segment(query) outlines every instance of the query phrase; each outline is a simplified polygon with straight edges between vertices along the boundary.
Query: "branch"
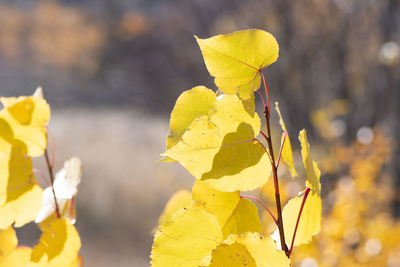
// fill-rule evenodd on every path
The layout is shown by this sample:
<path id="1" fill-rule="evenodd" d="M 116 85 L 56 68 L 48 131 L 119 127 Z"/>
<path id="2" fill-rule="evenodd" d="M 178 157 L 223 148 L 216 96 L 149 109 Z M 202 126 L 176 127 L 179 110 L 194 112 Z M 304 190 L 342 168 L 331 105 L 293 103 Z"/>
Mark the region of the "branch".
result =
<path id="1" fill-rule="evenodd" d="M 283 225 L 282 210 L 280 198 L 278 178 L 277 169 L 275 162 L 272 143 L 271 139 L 270 120 L 269 104 L 268 104 L 267 108 L 265 108 L 264 112 L 266 120 L 267 130 L 267 134 L 266 138 L 268 145 L 268 146 L 272 161 L 271 164 L 274 181 L 275 191 L 275 197 L 277 210 L 278 220 L 277 220 L 280 238 L 282 248 L 285 253 L 288 257 L 290 256 L 287 245 L 286 245 Z M 261 72 L 262 78 L 263 76 L 264 85 L 267 95 L 267 102 L 269 103 L 268 100 L 268 93 L 265 78 L 263 73 Z"/>

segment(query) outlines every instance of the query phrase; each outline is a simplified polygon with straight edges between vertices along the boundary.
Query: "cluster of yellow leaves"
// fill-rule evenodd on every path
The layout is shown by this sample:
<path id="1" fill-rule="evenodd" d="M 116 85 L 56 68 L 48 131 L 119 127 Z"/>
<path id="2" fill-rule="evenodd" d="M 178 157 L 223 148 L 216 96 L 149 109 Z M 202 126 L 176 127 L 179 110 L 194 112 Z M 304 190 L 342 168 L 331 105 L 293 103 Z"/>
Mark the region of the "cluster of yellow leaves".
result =
<path id="1" fill-rule="evenodd" d="M 13 227 L 20 227 L 34 220 L 42 208 L 43 191 L 33 174 L 31 157 L 37 157 L 42 155 L 47 145 L 47 135 L 46 126 L 50 118 L 50 107 L 43 98 L 41 89 L 38 89 L 33 96 L 25 97 L 0 98 L 3 108 L 0 112 L 0 243 L 0 266 L 79 266 L 78 252 L 80 248 L 80 238 L 74 227 L 69 220 L 55 218 L 42 228 L 43 233 L 39 242 L 33 249 L 26 247 L 18 247 L 18 241 Z"/>
<path id="2" fill-rule="evenodd" d="M 198 86 L 181 94 L 171 114 L 169 134 L 167 138 L 167 150 L 162 161 L 179 162 L 197 179 L 191 191 L 182 190 L 172 196 L 159 220 L 159 226 L 155 235 L 151 257 L 151 266 L 290 266 L 290 260 L 279 247 L 279 234 L 278 230 L 271 236 L 275 239 L 261 236 L 261 226 L 257 208 L 249 201 L 240 196 L 240 192 L 260 188 L 267 182 L 271 172 L 270 156 L 265 147 L 257 138 L 261 125 L 259 116 L 255 111 L 254 92 L 259 89 L 261 81 L 261 70 L 276 61 L 279 49 L 275 38 L 269 33 L 259 30 L 247 30 L 225 35 L 220 35 L 205 39 L 196 38 L 201 49 L 208 70 L 223 93 L 219 94 L 203 86 Z M 307 174 L 306 191 L 309 195 L 303 211 L 303 218 L 297 227 L 298 236 L 293 245 L 310 243 L 312 236 L 320 232 L 321 204 L 319 176 L 321 172 L 311 158 L 305 130 L 302 130 L 299 137 L 302 147 L 302 155 Z M 284 228 L 287 233 L 287 244 L 291 243 L 299 211 L 303 201 L 303 195 L 290 200 L 283 210 Z M 276 105 L 283 131 L 282 138 L 283 145 L 282 154 L 283 160 L 288 164 L 293 177 L 297 175 L 294 165 L 290 141 L 277 103 Z"/>
<path id="3" fill-rule="evenodd" d="M 47 144 L 46 131 L 46 125 L 50 117 L 50 110 L 48 105 L 44 99 L 36 96 L 30 97 L 8 98 L 0 98 L 1 103 L 4 107 L 0 112 L 0 176 L 0 229 L 5 229 L 15 222 L 15 226 L 19 227 L 35 219 L 36 214 L 39 212 L 41 206 L 42 190 L 32 172 L 32 161 L 30 157 L 42 155 Z"/>
<path id="4" fill-rule="evenodd" d="M 378 129 L 374 129 L 374 140 L 368 145 L 364 145 L 357 142 L 348 147 L 339 145 L 334 148 L 332 154 L 328 155 L 326 160 L 336 161 L 338 168 L 346 170 L 343 175 L 337 182 L 334 189 L 325 200 L 328 212 L 322 217 L 322 229 L 315 241 L 308 245 L 299 248 L 293 254 L 293 266 L 301 266 L 306 262 L 313 262 L 314 266 L 384 266 L 391 267 L 400 266 L 400 221 L 391 216 L 391 204 L 395 195 L 389 177 L 385 176 L 384 166 L 388 162 L 391 151 L 391 141 L 380 133 Z"/>
<path id="5" fill-rule="evenodd" d="M 272 240 L 259 235 L 261 227 L 257 209 L 250 201 L 241 198 L 239 192 L 222 192 L 214 189 L 203 181 L 196 181 L 191 194 L 187 191 L 180 191 L 175 194 L 168 203 L 164 212 L 161 216 L 159 221 L 160 225 L 154 239 L 152 254 L 152 266 L 221 266 L 221 262 L 230 266 L 243 266 L 248 262 L 253 262 L 253 266 L 289 266 L 289 261 L 283 251 L 276 250 L 276 246 Z M 270 251 L 266 256 L 264 251 Z M 226 262 L 225 258 L 231 261 Z M 259 264 L 254 265 L 254 261 Z"/>
<path id="6" fill-rule="evenodd" d="M 250 190 L 260 187 L 267 181 L 270 168 L 268 156 L 263 146 L 253 139 L 258 135 L 261 123 L 257 114 L 254 110 L 254 99 L 245 102 L 235 95 L 224 95 L 217 97 L 213 91 L 203 86 L 199 86 L 181 94 L 171 114 L 170 131 L 167 141 L 167 150 L 163 155 L 180 162 L 197 179 L 205 181 L 218 190 L 230 192 L 238 190 Z"/>
<path id="7" fill-rule="evenodd" d="M 11 226 L 4 230 L 0 230 L 0 240 L 5 242 L 1 244 L 0 257 L 0 267 L 15 266 L 27 267 L 52 266 L 69 266 L 67 267 L 79 266 L 80 262 L 80 257 L 77 255 L 81 245 L 78 233 L 73 225 L 66 219 L 57 219 L 50 224 L 50 226 L 44 229 L 38 244 L 33 249 L 28 247 L 17 247 L 18 241 L 14 230 Z"/>

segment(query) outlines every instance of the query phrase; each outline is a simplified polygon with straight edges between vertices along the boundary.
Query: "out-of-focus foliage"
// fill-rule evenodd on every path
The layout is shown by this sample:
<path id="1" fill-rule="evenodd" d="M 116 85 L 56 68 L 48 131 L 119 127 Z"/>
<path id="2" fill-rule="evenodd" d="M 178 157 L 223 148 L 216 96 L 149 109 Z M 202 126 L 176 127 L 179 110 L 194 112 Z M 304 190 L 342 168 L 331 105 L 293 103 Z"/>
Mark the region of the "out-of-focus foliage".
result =
<path id="1" fill-rule="evenodd" d="M 399 266 L 400 262 L 400 221 L 393 216 L 392 204 L 395 196 L 394 180 L 388 175 L 386 166 L 393 152 L 392 147 L 393 140 L 384 135 L 381 128 L 371 129 L 372 137 L 369 143 L 362 143 L 362 135 L 349 146 L 345 145 L 338 139 L 318 151 L 318 160 L 324 173 L 326 170 L 330 175 L 341 174 L 340 179 L 331 181 L 325 180 L 327 187 L 331 187 L 323 197 L 324 210 L 321 230 L 312 243 L 295 248 L 292 255 L 293 259 L 293 266 L 386 266 L 390 267 Z M 340 102 L 335 102 L 325 108 L 318 111 L 319 114 L 326 114 L 330 119 L 322 119 L 314 120 L 318 129 L 320 123 L 326 125 L 335 120 L 333 114 Z M 283 186 L 283 194 L 286 199 L 285 192 L 291 195 L 298 187 L 298 183 L 287 179 Z M 273 226 L 268 216 L 264 216 L 263 225 L 265 233 L 270 233 Z M 335 129 L 329 128 L 324 131 L 327 140 L 333 140 Z M 264 196 L 268 199 L 269 190 L 267 188 L 262 191 Z M 304 177 L 304 172 L 299 177 Z"/>
<path id="2" fill-rule="evenodd" d="M 23 267 L 36 266 L 80 266 L 81 261 L 78 252 L 81 246 L 79 234 L 69 219 L 59 218 L 65 214 L 58 211 L 64 208 L 55 196 L 66 201 L 70 200 L 77 194 L 77 186 L 80 180 L 80 159 L 74 158 L 67 162 L 64 169 L 59 173 L 55 182 L 53 180 L 52 167 L 49 161 L 47 151 L 47 124 L 50 118 L 50 108 L 43 96 L 42 91 L 39 87 L 32 96 L 11 97 L 7 98 L 0 97 L 0 101 L 3 107 L 0 111 L 0 197 L 0 267 L 19 266 Z M 41 220 L 46 219 L 41 226 L 43 232 L 38 244 L 33 248 L 18 246 L 18 240 L 14 228 L 19 228 L 34 220 L 41 208 L 41 203 L 44 203 L 45 214 L 41 214 Z M 36 157 L 45 155 L 49 171 L 47 197 L 43 195 L 43 190 L 36 179 L 32 165 L 32 157 Z M 74 206 L 72 202 L 66 211 L 74 212 Z M 45 176 L 40 172 L 41 176 L 46 180 Z M 60 206 L 53 204 L 58 202 Z"/>
<path id="3" fill-rule="evenodd" d="M 31 60 L 40 65 L 44 66 L 48 65 L 54 67 L 58 67 L 62 69 L 69 68 L 77 68 L 83 71 L 91 73 L 98 68 L 98 63 L 96 57 L 105 40 L 105 32 L 101 25 L 90 20 L 85 12 L 78 8 L 64 6 L 56 1 L 41 1 L 32 9 L 27 10 L 10 5 L 2 4 L 0 10 L 0 24 L 3 25 L 0 30 L 0 56 L 22 63 Z"/>

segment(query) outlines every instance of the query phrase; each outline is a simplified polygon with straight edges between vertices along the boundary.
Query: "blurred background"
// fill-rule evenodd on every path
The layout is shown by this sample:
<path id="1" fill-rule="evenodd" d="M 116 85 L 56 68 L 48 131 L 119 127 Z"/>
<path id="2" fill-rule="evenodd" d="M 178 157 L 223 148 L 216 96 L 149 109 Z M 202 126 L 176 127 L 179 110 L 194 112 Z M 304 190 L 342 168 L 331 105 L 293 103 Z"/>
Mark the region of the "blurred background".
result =
<path id="1" fill-rule="evenodd" d="M 323 230 L 314 243 L 295 252 L 295 266 L 309 267 L 322 266 L 400 266 L 400 151 L 398 145 L 400 138 L 400 0 L 272 0 L 268 1 L 254 0 L 172 0 L 168 1 L 152 0 L 72 0 L 56 1 L 0 0 L 0 96 L 30 95 L 40 84 L 52 109 L 52 118 L 48 130 L 55 142 L 57 170 L 62 167 L 63 161 L 75 155 L 83 159 L 83 176 L 77 199 L 77 227 L 82 239 L 81 253 L 86 266 L 148 266 L 152 240 L 152 231 L 167 200 L 178 189 L 191 187 L 193 178 L 177 164 L 155 162 L 164 151 L 170 111 L 180 93 L 200 84 L 216 89 L 206 69 L 193 35 L 203 38 L 242 29 L 259 28 L 272 32 L 281 47 L 279 60 L 265 70 L 272 102 L 278 100 L 295 150 L 301 148 L 296 140 L 299 129 L 307 128 L 314 158 L 321 167 L 324 198 Z M 19 237 L 23 244 L 34 245 L 40 233 L 34 224 L 20 228 Z M 287 198 L 296 194 L 304 183 L 304 176 L 300 171 L 300 179 L 294 181 L 282 179 Z M 268 202 L 268 187 L 256 192 Z M 36 159 L 36 166 L 45 170 L 42 159 Z M 268 234 L 269 221 L 264 219 L 264 231 Z M 297 151 L 298 169 L 302 170 L 300 156 Z M 273 134 L 279 140 L 279 127 Z M 280 177 L 289 177 L 284 169 Z"/>

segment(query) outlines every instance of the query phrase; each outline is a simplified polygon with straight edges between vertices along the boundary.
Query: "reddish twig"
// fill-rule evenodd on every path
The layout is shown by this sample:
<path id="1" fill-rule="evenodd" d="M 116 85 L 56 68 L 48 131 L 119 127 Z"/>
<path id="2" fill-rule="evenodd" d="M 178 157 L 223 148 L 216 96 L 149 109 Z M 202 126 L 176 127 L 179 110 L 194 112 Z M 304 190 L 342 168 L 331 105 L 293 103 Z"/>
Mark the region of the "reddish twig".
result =
<path id="1" fill-rule="evenodd" d="M 48 154 L 47 149 L 46 147 L 45 152 L 45 154 L 44 152 L 46 163 L 48 168 L 50 179 L 52 191 L 55 203 L 55 209 L 56 217 L 59 218 L 60 218 L 60 211 L 59 209 L 57 200 L 54 188 L 54 183 L 53 168 L 51 165 Z"/>
<path id="2" fill-rule="evenodd" d="M 269 102 L 268 91 L 264 75 L 261 70 L 260 72 L 263 78 L 265 90 L 267 97 L 267 105 L 264 111 L 264 114 L 266 119 L 267 133 L 264 137 L 266 138 L 268 145 L 269 153 L 271 161 L 272 172 L 274 181 L 275 193 L 275 198 L 278 218 L 277 221 L 282 249 L 288 257 L 290 256 L 288 248 L 285 242 L 285 238 L 283 224 L 282 210 L 280 197 L 279 188 L 277 169 L 275 162 L 274 154 L 273 149 L 271 137 L 270 120 Z"/>
<path id="3" fill-rule="evenodd" d="M 268 111 L 267 113 L 269 118 L 270 111 L 269 106 L 269 95 L 267 86 L 265 77 L 262 71 L 263 70 L 259 70 L 260 73 L 262 77 L 264 85 L 267 101 L 265 106 L 264 104 L 264 108 L 266 106 Z"/>
<path id="4" fill-rule="evenodd" d="M 276 225 L 278 225 L 277 222 L 276 218 L 275 217 L 265 204 L 258 198 L 254 196 L 248 195 L 241 195 L 241 198 L 248 198 L 253 199 L 255 200 L 263 206 L 265 210 L 269 213 Z"/>
<path id="5" fill-rule="evenodd" d="M 46 184 L 48 186 L 52 185 L 50 183 L 50 182 L 46 176 L 44 176 L 44 175 L 39 169 L 33 168 L 32 170 L 34 174 L 36 174 L 40 176 Z"/>
<path id="6" fill-rule="evenodd" d="M 263 104 L 264 110 L 266 106 L 266 104 L 263 97 L 261 93 L 257 90 L 257 92 L 261 99 Z"/>

